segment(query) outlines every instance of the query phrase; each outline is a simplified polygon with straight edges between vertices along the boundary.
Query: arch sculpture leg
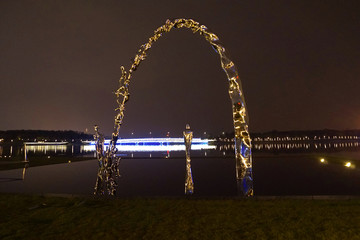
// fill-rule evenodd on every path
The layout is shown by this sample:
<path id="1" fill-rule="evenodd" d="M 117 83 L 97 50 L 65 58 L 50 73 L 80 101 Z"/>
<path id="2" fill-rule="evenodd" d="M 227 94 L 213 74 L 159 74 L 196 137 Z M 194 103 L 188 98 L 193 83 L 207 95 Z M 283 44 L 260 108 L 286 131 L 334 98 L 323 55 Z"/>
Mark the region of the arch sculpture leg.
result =
<path id="1" fill-rule="evenodd" d="M 112 152 L 108 149 L 104 152 L 104 139 L 103 135 L 98 132 L 98 126 L 95 126 L 95 133 L 94 137 L 96 141 L 96 154 L 99 166 L 98 171 L 97 178 L 94 190 L 94 194 L 99 195 L 116 195 L 116 189 L 117 185 L 116 178 L 120 176 L 119 173 L 119 168 L 120 158 L 116 156 L 116 149 Z"/>

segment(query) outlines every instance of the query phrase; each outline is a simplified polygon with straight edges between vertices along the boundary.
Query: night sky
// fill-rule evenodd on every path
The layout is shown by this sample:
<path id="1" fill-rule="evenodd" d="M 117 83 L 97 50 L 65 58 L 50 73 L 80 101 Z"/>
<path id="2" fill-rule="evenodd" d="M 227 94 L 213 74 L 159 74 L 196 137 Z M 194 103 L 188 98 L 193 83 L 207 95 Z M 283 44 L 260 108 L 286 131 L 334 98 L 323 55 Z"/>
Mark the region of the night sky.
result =
<path id="1" fill-rule="evenodd" d="M 0 130 L 29 129 L 93 131 L 93 125 L 97 123 L 107 136 L 112 130 L 116 104 L 114 92 L 117 88 L 121 64 L 128 68 L 137 50 L 167 18 L 191 18 L 205 25 L 218 35 L 237 67 L 242 83 L 250 119 L 249 130 L 253 132 L 277 130 L 350 129 L 360 128 L 360 1 L 219 1 L 88 1 L 23 1 L 1 0 L 0 5 Z M 181 136 L 186 123 L 190 124 L 196 137 L 205 132 L 217 134 L 223 131 L 232 131 L 232 115 L 226 76 L 220 66 L 219 58 L 205 39 L 187 29 L 175 30 L 160 38 L 149 52 L 148 58 L 140 66 L 133 76 L 130 89 L 131 96 L 128 102 L 120 135 L 126 138 L 132 131 L 136 137 L 149 136 L 150 130 L 154 136 L 164 136 L 169 131 L 171 136 Z"/>

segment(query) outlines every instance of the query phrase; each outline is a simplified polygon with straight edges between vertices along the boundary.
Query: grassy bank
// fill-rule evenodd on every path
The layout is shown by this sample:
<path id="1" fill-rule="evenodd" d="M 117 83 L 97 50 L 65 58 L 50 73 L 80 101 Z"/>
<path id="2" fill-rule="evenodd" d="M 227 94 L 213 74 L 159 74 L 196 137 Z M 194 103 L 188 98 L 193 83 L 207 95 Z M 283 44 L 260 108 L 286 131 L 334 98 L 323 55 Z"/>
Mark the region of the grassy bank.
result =
<path id="1" fill-rule="evenodd" d="M 285 199 L 263 200 L 251 199 L 247 200 L 241 199 L 146 198 L 120 199 L 65 198 L 23 195 L 0 194 L 0 239 L 165 239 L 360 239 L 360 200 L 303 200 Z"/>

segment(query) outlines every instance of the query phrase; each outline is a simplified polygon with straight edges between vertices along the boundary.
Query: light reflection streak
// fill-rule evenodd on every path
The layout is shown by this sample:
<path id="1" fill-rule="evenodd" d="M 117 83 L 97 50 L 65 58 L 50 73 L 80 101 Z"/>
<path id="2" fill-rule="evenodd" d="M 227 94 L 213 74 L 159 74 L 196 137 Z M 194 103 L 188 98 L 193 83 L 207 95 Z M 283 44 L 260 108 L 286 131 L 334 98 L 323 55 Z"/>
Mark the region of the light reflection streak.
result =
<path id="1" fill-rule="evenodd" d="M 323 143 L 325 144 L 317 143 L 277 143 L 253 144 L 253 148 L 257 150 L 271 150 L 278 149 L 276 150 L 287 149 L 323 149 L 327 150 L 329 149 L 346 148 L 350 148 L 359 147 L 360 146 L 358 142 L 351 142 L 347 143 Z"/>
<path id="2" fill-rule="evenodd" d="M 346 167 L 347 168 L 355 169 L 356 168 L 355 164 L 352 164 L 354 163 L 348 160 L 341 159 L 335 158 L 330 158 L 324 159 L 326 158 L 321 158 L 319 159 L 321 164 L 326 164 L 331 163 L 329 164 L 334 164 Z"/>
<path id="3" fill-rule="evenodd" d="M 344 165 L 345 167 L 350 168 L 355 168 L 355 165 L 353 164 L 349 161 L 347 161 Z"/>
<path id="4" fill-rule="evenodd" d="M 43 152 L 45 153 L 55 151 L 53 152 L 57 153 L 57 151 L 64 152 L 66 152 L 66 145 L 26 145 L 26 152 L 32 151 L 34 153 L 39 152 Z"/>
<path id="5" fill-rule="evenodd" d="M 140 152 L 156 152 L 185 151 L 185 147 L 181 138 L 139 138 L 137 139 L 123 139 L 119 140 L 120 145 L 116 145 L 119 151 L 129 152 L 133 151 Z M 334 143 L 335 142 L 319 144 L 319 143 L 310 142 L 308 143 L 256 143 L 252 146 L 254 150 L 261 151 L 319 151 L 330 151 L 353 150 L 357 150 L 360 146 L 360 142 Z M 62 154 L 68 152 L 74 154 L 78 151 L 82 154 L 84 154 L 95 151 L 94 145 L 94 141 L 84 141 L 76 151 L 76 145 L 70 145 L 60 144 L 54 145 L 50 143 L 30 144 L 26 143 L 21 149 L 20 151 L 25 160 L 27 159 L 29 153 L 52 155 Z M 235 147 L 233 143 L 228 143 L 224 144 L 210 139 L 205 139 L 195 138 L 192 146 L 192 150 L 197 150 L 216 149 L 222 152 L 226 152 L 233 151 Z M 7 149 L 0 145 L 0 158 L 9 158 L 19 154 L 19 149 L 13 148 L 11 152 L 11 145 Z"/>

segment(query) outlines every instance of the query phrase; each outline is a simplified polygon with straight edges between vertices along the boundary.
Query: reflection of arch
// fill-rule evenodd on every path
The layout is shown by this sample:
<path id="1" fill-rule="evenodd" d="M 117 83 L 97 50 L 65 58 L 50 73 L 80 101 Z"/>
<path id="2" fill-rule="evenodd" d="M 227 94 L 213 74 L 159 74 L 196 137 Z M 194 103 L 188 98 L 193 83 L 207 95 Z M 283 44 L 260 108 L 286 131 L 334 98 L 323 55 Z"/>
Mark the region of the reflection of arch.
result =
<path id="1" fill-rule="evenodd" d="M 221 65 L 227 76 L 229 83 L 229 93 L 232 103 L 235 138 L 236 171 L 236 175 L 242 194 L 249 196 L 253 195 L 252 180 L 251 141 L 248 131 L 248 121 L 246 107 L 240 80 L 234 63 L 230 60 L 228 55 L 218 38 L 215 34 L 208 31 L 207 27 L 198 23 L 191 19 L 176 19 L 172 21 L 169 20 L 162 26 L 155 30 L 154 35 L 149 38 L 148 42 L 142 45 L 138 51 L 128 72 L 125 71 L 124 67 L 121 67 L 122 75 L 119 81 L 120 87 L 115 93 L 117 97 L 118 108 L 116 109 L 117 113 L 115 120 L 114 129 L 109 147 L 106 152 L 101 154 L 105 158 L 111 162 L 111 158 L 114 158 L 116 151 L 116 142 L 118 138 L 119 132 L 124 116 L 125 104 L 129 99 L 129 85 L 132 74 L 138 67 L 141 61 L 146 60 L 147 52 L 151 47 L 164 33 L 168 32 L 174 28 L 188 28 L 194 33 L 198 33 L 206 39 L 220 56 Z"/>

